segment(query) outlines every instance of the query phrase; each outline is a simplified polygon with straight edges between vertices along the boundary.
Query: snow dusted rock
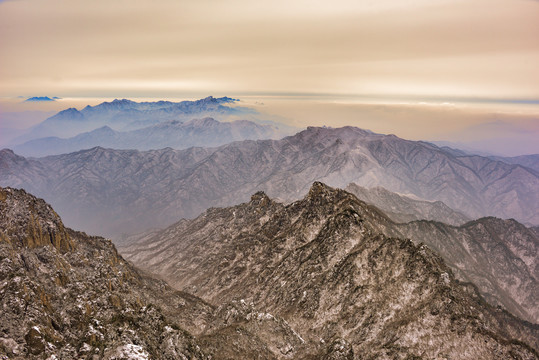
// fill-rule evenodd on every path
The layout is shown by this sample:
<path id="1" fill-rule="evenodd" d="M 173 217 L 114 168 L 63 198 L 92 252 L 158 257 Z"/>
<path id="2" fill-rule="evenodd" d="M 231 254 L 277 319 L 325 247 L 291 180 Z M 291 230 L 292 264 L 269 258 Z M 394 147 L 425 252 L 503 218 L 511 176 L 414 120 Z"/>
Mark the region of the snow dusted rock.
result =
<path id="1" fill-rule="evenodd" d="M 472 284 L 459 283 L 440 257 L 423 244 L 415 244 L 410 240 L 387 236 L 382 233 L 391 221 L 377 209 L 360 201 L 352 194 L 315 182 L 305 198 L 288 205 L 277 203 L 261 192 L 254 194 L 250 202 L 227 208 L 212 208 L 194 220 L 183 220 L 122 250 L 126 257 L 136 264 L 165 278 L 176 288 L 191 292 L 215 305 L 239 301 L 234 307 L 221 308 L 226 318 L 239 319 L 252 312 L 249 308 L 263 309 L 263 313 L 282 318 L 304 342 L 303 347 L 310 350 L 307 358 L 411 359 L 416 358 L 486 359 L 537 359 L 539 340 L 537 327 L 487 304 Z M 286 353 L 289 344 L 278 348 Z"/>

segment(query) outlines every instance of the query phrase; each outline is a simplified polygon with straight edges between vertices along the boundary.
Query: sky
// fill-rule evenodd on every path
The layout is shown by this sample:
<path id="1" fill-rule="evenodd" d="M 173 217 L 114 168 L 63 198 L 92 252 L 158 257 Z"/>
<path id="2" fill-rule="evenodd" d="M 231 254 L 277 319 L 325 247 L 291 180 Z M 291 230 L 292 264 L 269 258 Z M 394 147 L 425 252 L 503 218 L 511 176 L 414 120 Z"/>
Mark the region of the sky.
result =
<path id="1" fill-rule="evenodd" d="M 408 136 L 411 120 L 416 128 L 415 138 L 446 138 L 481 124 L 501 122 L 517 126 L 519 130 L 538 132 L 539 74 L 539 1 L 533 0 L 300 0 L 253 1 L 249 0 L 94 0 L 0 0 L 0 99 L 48 95 L 75 99 L 140 98 L 172 99 L 217 96 L 241 96 L 249 101 L 258 97 L 257 103 L 278 104 L 273 109 L 297 124 L 304 125 L 320 113 L 335 118 L 335 124 L 348 123 Z M 365 124 L 361 121 L 381 108 L 386 112 L 409 113 L 409 117 L 399 114 L 398 119 Z M 315 101 L 326 104 L 323 111 L 301 110 Z M 5 100 L 0 111 L 22 111 Z M 441 121 L 429 125 L 433 116 Z M 425 110 L 424 104 L 439 105 Z M 460 108 L 448 110 L 448 104 Z M 338 107 L 333 117 L 329 111 Z M 447 121 L 457 124 L 454 130 Z"/>

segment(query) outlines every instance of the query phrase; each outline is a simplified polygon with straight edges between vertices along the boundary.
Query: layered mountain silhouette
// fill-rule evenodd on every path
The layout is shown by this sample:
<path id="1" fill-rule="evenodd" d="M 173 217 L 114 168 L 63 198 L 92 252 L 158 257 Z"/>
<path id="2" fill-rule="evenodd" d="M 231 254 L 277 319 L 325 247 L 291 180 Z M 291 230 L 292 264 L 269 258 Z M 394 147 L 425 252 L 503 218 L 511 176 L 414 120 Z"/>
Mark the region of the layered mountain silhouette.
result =
<path id="1" fill-rule="evenodd" d="M 125 99 L 102 103 L 95 106 L 87 106 L 81 110 L 70 108 L 62 111 L 33 127 L 25 134 L 14 140 L 13 144 L 21 144 L 27 141 L 47 137 L 56 137 L 65 138 L 72 137 L 84 132 L 89 132 L 104 126 L 108 126 L 115 130 L 122 131 L 134 130 L 169 121 L 187 121 L 196 118 L 212 117 L 221 120 L 234 116 L 243 116 L 254 113 L 254 110 L 244 107 L 232 107 L 226 105 L 239 100 L 226 97 L 216 98 L 210 96 L 203 99 L 192 101 L 172 102 L 168 101 L 146 102 L 137 102 Z"/>
<path id="2" fill-rule="evenodd" d="M 67 229 L 49 205 L 21 190 L 0 189 L 0 303 L 0 355 L 11 358 L 92 358 L 115 359 L 151 358 L 230 359 L 328 359 L 381 358 L 538 359 L 538 328 L 485 303 L 472 285 L 459 283 L 440 258 L 425 246 L 379 234 L 370 214 L 378 211 L 357 200 L 353 195 L 315 183 L 305 198 L 286 206 L 273 201 L 259 191 L 248 203 L 225 209 L 211 209 L 196 220 L 184 220 L 168 230 L 171 237 L 160 242 L 148 240 L 146 250 L 161 249 L 160 256 L 149 263 L 164 265 L 174 252 L 177 261 L 169 268 L 175 279 L 174 284 L 202 297 L 180 292 L 134 268 L 119 255 L 110 241 Z M 137 261 L 148 265 L 147 252 L 141 252 Z"/>
<path id="3" fill-rule="evenodd" d="M 192 218 L 211 206 L 226 206 L 248 200 L 252 193 L 261 190 L 281 200 L 292 201 L 302 197 L 308 190 L 313 181 L 323 181 L 332 186 L 344 187 L 352 182 L 364 187 L 381 186 L 392 192 L 413 195 L 418 199 L 443 202 L 451 208 L 470 218 L 489 216 L 512 218 L 526 224 L 539 224 L 539 175 L 533 170 L 520 165 L 513 165 L 478 156 L 456 156 L 429 143 L 404 140 L 392 135 L 381 135 L 351 127 L 338 128 L 310 128 L 295 135 L 278 140 L 240 141 L 214 148 L 165 149 L 149 151 L 115 150 L 98 147 L 73 153 L 28 160 L 8 150 L 0 151 L 0 185 L 22 187 L 50 201 L 68 224 L 89 232 L 108 235 L 139 232 L 149 228 L 166 226 L 181 218 Z"/>
<path id="4" fill-rule="evenodd" d="M 167 121 L 141 129 L 123 132 L 114 130 L 107 126 L 66 139 L 55 137 L 51 137 L 36 139 L 14 147 L 17 153 L 27 156 L 43 156 L 67 153 L 98 146 L 119 149 L 130 149 L 147 150 L 168 147 L 176 149 L 183 149 L 195 146 L 202 146 L 211 147 L 242 140 L 275 139 L 284 137 L 289 134 L 275 125 L 262 125 L 246 120 L 239 120 L 231 122 L 220 122 L 212 118 L 204 118 L 185 121 L 179 120 Z"/>

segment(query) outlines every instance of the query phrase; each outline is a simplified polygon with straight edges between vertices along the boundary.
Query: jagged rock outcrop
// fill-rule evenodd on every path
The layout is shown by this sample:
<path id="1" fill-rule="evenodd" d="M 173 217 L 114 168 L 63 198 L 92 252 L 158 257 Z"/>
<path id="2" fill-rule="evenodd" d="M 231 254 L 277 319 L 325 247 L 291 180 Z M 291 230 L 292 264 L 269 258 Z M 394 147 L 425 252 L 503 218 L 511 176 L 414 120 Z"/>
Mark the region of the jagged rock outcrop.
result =
<path id="1" fill-rule="evenodd" d="M 17 191 L 9 188 L 5 189 L 0 188 L 0 212 L 3 216 L 0 219 L 0 241 L 4 241 L 14 245 L 16 247 L 24 247 L 33 248 L 41 246 L 51 245 L 60 252 L 72 251 L 75 246 L 58 215 L 54 212 L 52 208 L 41 199 L 37 199 L 29 196 L 23 191 Z"/>
<path id="2" fill-rule="evenodd" d="M 242 299 L 253 306 L 282 317 L 315 352 L 306 358 L 373 359 L 446 358 L 475 359 L 537 358 L 538 328 L 486 303 L 473 285 L 458 282 L 440 257 L 423 244 L 383 235 L 385 225 L 378 222 L 379 217 L 391 221 L 377 209 L 360 201 L 350 193 L 315 182 L 305 198 L 288 205 L 277 203 L 261 192 L 254 194 L 250 202 L 227 208 L 211 208 L 194 220 L 182 220 L 170 227 L 123 249 L 122 253 L 138 265 L 162 276 L 177 288 L 193 293 L 212 303 Z"/>
<path id="3" fill-rule="evenodd" d="M 514 218 L 523 223 L 539 224 L 539 176 L 535 171 L 519 165 L 512 165 L 478 156 L 457 156 L 428 143 L 403 140 L 391 135 L 374 134 L 357 128 L 347 127 L 338 129 L 324 128 L 311 128 L 281 140 L 240 141 L 216 148 L 191 148 L 182 150 L 167 149 L 148 151 L 117 150 L 98 148 L 67 154 L 36 159 L 21 158 L 6 150 L 0 152 L 0 185 L 22 187 L 48 200 L 69 225 L 91 232 L 117 236 L 122 233 L 135 233 L 151 228 L 167 226 L 179 218 L 192 218 L 211 206 L 227 206 L 248 200 L 252 193 L 262 190 L 271 196 L 288 201 L 296 200 L 305 194 L 314 180 L 323 181 L 333 186 L 344 187 L 352 182 L 365 187 L 382 186 L 392 192 L 411 194 L 420 199 L 442 201 L 451 208 L 473 218 L 490 215 L 502 218 Z"/>

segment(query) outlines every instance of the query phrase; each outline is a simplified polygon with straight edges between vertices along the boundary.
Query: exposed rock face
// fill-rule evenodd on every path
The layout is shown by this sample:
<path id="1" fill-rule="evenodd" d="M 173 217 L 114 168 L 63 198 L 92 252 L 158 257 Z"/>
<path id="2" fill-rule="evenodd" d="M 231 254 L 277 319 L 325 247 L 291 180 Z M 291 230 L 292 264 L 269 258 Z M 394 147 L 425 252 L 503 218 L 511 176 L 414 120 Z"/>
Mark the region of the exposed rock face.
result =
<path id="1" fill-rule="evenodd" d="M 194 293 L 212 304 L 242 298 L 265 311 L 283 317 L 308 345 L 316 348 L 316 355 L 308 358 L 363 359 L 384 359 L 439 358 L 472 359 L 537 358 L 538 328 L 484 302 L 473 285 L 458 283 L 441 258 L 424 245 L 415 245 L 409 240 L 388 237 L 382 234 L 385 227 L 377 219 L 387 218 L 375 208 L 367 205 L 349 193 L 315 182 L 305 198 L 286 206 L 273 201 L 261 191 L 253 195 L 250 202 L 229 208 L 211 208 L 195 220 L 184 220 L 123 250 L 124 254 L 135 263 L 160 275 L 176 287 Z"/>
<path id="2" fill-rule="evenodd" d="M 345 188 L 345 190 L 355 195 L 360 199 L 379 208 L 395 222 L 403 223 L 415 220 L 433 220 L 445 223 L 451 225 L 461 225 L 471 220 L 471 219 L 461 213 L 453 210 L 440 201 L 433 202 L 417 200 L 409 197 L 391 192 L 381 187 L 377 187 L 368 189 L 352 183 Z"/>
<path id="3" fill-rule="evenodd" d="M 21 190 L 0 189 L 0 359 L 223 359 L 227 358 L 250 359 L 249 354 L 259 354 L 262 359 L 277 359 L 289 353 L 289 358 L 305 352 L 306 348 L 299 336 L 280 317 L 257 311 L 253 306 L 244 302 L 220 303 L 218 308 L 194 296 L 173 290 L 162 281 L 148 277 L 120 257 L 111 241 L 66 229 L 49 205 Z M 35 236 L 40 233 L 56 234 L 62 239 L 58 242 L 42 236 Z"/>
<path id="4" fill-rule="evenodd" d="M 0 234 L 0 241 L 5 241 L 11 243 L 16 247 L 24 247 L 33 248 L 41 246 L 51 245 L 60 252 L 64 252 L 73 250 L 74 244 L 70 238 L 59 217 L 50 206 L 41 199 L 34 198 L 25 193 L 23 190 L 19 191 L 8 188 L 4 189 L 0 188 L 0 212 L 3 216 L 0 219 L 0 228 L 3 230 Z"/>
<path id="5" fill-rule="evenodd" d="M 175 120 L 164 122 L 137 130 L 123 132 L 114 130 L 107 126 L 66 139 L 55 137 L 51 137 L 36 139 L 14 147 L 16 153 L 28 156 L 42 156 L 66 153 L 99 146 L 117 149 L 130 149 L 145 150 L 169 147 L 176 149 L 183 149 L 195 146 L 204 146 L 209 147 L 222 145 L 233 141 L 267 139 L 278 139 L 290 134 L 272 125 L 262 125 L 246 120 L 241 120 L 230 122 L 220 122 L 211 118 L 205 118 L 186 121 Z"/>
<path id="6" fill-rule="evenodd" d="M 503 218 L 514 218 L 524 223 L 539 224 L 539 176 L 535 171 L 519 165 L 512 165 L 478 156 L 456 156 L 431 144 L 404 140 L 391 135 L 374 134 L 357 128 L 346 127 L 337 129 L 312 128 L 281 140 L 249 141 L 236 142 L 216 148 L 191 148 L 184 150 L 163 149 L 146 152 L 97 148 L 74 153 L 29 160 L 19 157 L 6 150 L 0 152 L 0 185 L 22 187 L 44 198 L 53 205 L 68 224 L 91 232 L 109 235 L 140 232 L 149 228 L 166 226 L 180 218 L 192 218 L 211 206 L 227 206 L 249 200 L 249 195 L 261 189 L 271 196 L 286 200 L 296 200 L 305 194 L 314 180 L 323 181 L 333 186 L 343 187 L 352 182 L 364 187 L 381 186 L 393 192 L 410 194 L 429 201 L 441 200 L 450 207 L 470 217 L 493 215 Z"/>

